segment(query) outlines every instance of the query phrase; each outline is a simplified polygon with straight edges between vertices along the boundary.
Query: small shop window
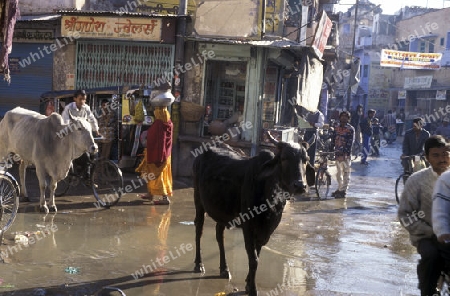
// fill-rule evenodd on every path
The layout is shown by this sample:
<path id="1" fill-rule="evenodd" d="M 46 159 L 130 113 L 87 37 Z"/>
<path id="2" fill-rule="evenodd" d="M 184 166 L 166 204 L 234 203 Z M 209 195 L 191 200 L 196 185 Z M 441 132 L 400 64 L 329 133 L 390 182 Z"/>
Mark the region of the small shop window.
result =
<path id="1" fill-rule="evenodd" d="M 243 114 L 244 110 L 246 94 L 246 82 L 247 62 L 210 61 L 207 64 L 207 77 L 205 95 L 205 105 L 211 107 L 211 118 L 208 118 L 209 122 L 214 119 L 223 120 L 233 117 L 234 119 L 238 113 Z"/>

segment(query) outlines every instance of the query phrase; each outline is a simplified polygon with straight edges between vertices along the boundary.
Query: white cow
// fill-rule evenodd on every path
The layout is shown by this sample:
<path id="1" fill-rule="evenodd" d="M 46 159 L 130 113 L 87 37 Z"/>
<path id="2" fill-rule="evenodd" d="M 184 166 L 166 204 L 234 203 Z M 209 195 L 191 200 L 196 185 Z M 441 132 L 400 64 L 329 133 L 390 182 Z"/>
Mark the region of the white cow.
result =
<path id="1" fill-rule="evenodd" d="M 36 112 L 17 107 L 12 110 L 8 111 L 3 119 L 0 123 L 0 159 L 3 158 L 3 162 L 7 161 L 7 158 L 10 153 L 18 154 L 23 160 L 20 165 L 20 185 L 23 196 L 28 197 L 25 184 L 25 177 L 26 169 L 29 164 L 34 164 L 40 188 L 40 208 L 47 213 L 49 212 L 46 202 L 45 196 L 46 186 L 50 189 L 49 204 L 50 209 L 57 211 L 54 199 L 54 193 L 58 182 L 66 177 L 71 166 L 72 160 L 79 157 L 85 152 L 96 153 L 98 148 L 94 141 L 91 131 L 91 126 L 87 120 L 71 116 L 71 120 L 69 124 L 65 124 L 61 116 L 57 113 L 53 113 L 47 117 Z"/>

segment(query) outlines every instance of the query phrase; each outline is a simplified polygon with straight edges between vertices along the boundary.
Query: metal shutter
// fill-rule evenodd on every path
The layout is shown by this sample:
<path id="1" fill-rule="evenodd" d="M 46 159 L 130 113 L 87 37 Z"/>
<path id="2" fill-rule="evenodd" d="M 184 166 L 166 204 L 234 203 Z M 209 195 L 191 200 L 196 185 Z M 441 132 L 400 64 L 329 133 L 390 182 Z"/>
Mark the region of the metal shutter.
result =
<path id="1" fill-rule="evenodd" d="M 173 73 L 174 49 L 174 45 L 144 43 L 140 42 L 125 42 L 109 40 L 107 41 L 79 41 L 77 44 L 77 61 L 76 88 L 83 89 L 121 85 L 150 85 L 159 78 Z"/>
<path id="2" fill-rule="evenodd" d="M 39 112 L 40 95 L 45 92 L 52 90 L 53 56 L 52 52 L 48 54 L 43 50 L 44 46 L 48 47 L 48 43 L 43 44 L 35 43 L 13 43 L 12 51 L 9 56 L 11 73 L 11 83 L 8 85 L 7 81 L 0 80 L 0 115 L 3 116 L 5 112 L 18 106 Z"/>

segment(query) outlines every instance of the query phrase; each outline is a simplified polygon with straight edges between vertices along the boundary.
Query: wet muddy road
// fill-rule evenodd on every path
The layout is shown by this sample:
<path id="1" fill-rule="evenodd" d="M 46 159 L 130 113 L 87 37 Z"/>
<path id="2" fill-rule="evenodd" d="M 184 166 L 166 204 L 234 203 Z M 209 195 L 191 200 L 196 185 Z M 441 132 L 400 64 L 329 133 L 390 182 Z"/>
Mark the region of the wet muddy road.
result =
<path id="1" fill-rule="evenodd" d="M 108 210 L 98 209 L 94 206 L 94 199 L 87 191 L 69 192 L 68 196 L 57 198 L 58 213 L 45 216 L 37 211 L 37 186 L 31 182 L 28 187 L 36 202 L 21 203 L 20 211 L 12 228 L 7 232 L 1 250 L 6 263 L 0 263 L 0 295 L 109 295 L 120 295 L 107 287 L 119 288 L 127 295 L 206 295 L 211 296 L 217 293 L 244 289 L 247 270 L 247 261 L 241 229 L 234 229 L 225 231 L 228 264 L 234 279 L 230 281 L 218 278 L 219 256 L 215 236 L 215 225 L 209 217 L 205 221 L 202 252 L 206 271 L 205 275 L 192 273 L 194 265 L 194 209 L 192 188 L 181 188 L 179 181 L 171 206 L 153 206 L 136 198 L 136 193 L 144 192 L 146 188 L 138 188 L 122 198 L 118 205 Z M 269 242 L 263 249 L 256 279 L 260 295 L 418 295 L 416 269 L 417 255 L 414 248 L 410 246 L 407 235 L 396 218 L 396 206 L 394 194 L 395 179 L 402 169 L 399 163 L 400 143 L 383 149 L 381 158 L 371 159 L 368 167 L 360 165 L 357 160 L 353 164 L 351 186 L 346 199 L 317 200 L 312 196 L 299 196 L 287 202 L 282 221 Z M 14 234 L 30 234 L 28 246 L 14 243 Z M 128 181 L 136 176 L 127 174 Z M 332 185 L 334 191 L 336 182 L 333 178 Z"/>

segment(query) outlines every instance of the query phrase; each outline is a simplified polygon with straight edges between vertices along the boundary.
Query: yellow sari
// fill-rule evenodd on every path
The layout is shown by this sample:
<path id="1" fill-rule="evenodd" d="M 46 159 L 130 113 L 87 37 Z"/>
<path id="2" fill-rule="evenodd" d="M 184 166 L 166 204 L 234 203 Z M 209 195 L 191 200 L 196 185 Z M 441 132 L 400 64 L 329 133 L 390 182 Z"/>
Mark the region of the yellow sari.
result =
<path id="1" fill-rule="evenodd" d="M 147 149 L 144 149 L 144 157 L 142 161 L 136 170 L 136 172 L 140 172 L 143 179 L 150 179 L 148 176 L 155 176 L 154 180 L 149 180 L 147 184 L 148 192 L 151 195 L 172 196 L 172 186 L 173 182 L 172 178 L 171 161 L 171 155 L 166 159 L 162 165 L 158 166 L 152 163 L 147 163 Z M 155 120 L 160 120 L 167 123 L 170 119 L 170 115 L 166 107 L 156 107 L 154 111 Z M 143 177 L 146 173 L 147 174 L 147 178 Z M 147 139 L 148 142 L 152 139 Z"/>

